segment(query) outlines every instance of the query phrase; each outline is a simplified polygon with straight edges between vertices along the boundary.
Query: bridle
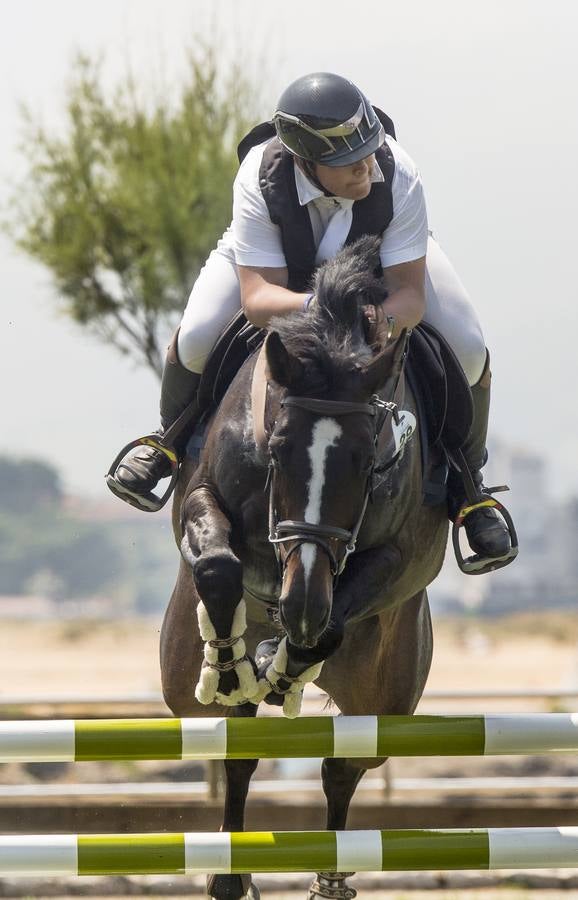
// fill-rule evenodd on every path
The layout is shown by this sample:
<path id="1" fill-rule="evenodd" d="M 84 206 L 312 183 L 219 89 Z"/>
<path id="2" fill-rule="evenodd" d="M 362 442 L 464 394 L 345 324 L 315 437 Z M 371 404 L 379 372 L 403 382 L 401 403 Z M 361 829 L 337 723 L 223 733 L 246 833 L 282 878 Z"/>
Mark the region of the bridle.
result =
<path id="1" fill-rule="evenodd" d="M 266 489 L 269 488 L 269 541 L 273 544 L 282 578 L 291 555 L 303 544 L 312 543 L 320 547 L 328 556 L 335 585 L 346 564 L 348 558 L 355 550 L 357 540 L 373 490 L 375 463 L 379 438 L 389 414 L 398 422 L 397 406 L 395 402 L 383 400 L 377 396 L 373 396 L 368 403 L 311 399 L 299 396 L 288 396 L 281 400 L 281 407 L 297 407 L 322 416 L 334 417 L 357 413 L 368 415 L 373 418 L 373 459 L 367 475 L 362 506 L 356 522 L 351 530 L 326 525 L 294 520 L 276 521 L 276 512 L 274 504 L 274 493 L 278 466 L 270 454 Z M 397 452 L 379 471 L 383 471 L 392 466 L 398 457 Z M 331 543 L 332 539 L 338 541 L 341 546 L 340 552 L 334 552 Z M 294 542 L 290 550 L 285 550 L 284 544 Z"/>

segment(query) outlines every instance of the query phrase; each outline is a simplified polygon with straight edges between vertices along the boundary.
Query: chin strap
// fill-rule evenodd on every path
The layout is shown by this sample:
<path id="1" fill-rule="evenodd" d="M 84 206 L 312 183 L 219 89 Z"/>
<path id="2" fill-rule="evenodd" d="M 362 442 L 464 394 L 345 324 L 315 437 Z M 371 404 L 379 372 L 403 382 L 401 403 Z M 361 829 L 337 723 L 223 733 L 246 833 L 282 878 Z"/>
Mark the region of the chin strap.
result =
<path id="1" fill-rule="evenodd" d="M 304 173 L 307 177 L 317 188 L 321 190 L 326 197 L 335 197 L 336 195 L 325 188 L 320 181 L 317 176 L 315 168 L 315 163 L 309 160 L 300 160 L 298 164 L 300 164 Z"/>

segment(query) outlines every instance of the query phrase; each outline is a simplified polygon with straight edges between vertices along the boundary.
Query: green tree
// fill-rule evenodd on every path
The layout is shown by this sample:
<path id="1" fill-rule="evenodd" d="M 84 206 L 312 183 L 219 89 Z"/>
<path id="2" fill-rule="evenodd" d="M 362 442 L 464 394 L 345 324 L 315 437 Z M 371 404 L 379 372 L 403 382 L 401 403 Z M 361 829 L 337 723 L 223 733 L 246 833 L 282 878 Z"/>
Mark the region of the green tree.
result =
<path id="1" fill-rule="evenodd" d="M 14 198 L 9 215 L 9 231 L 19 247 L 50 270 L 67 314 L 107 343 L 161 374 L 167 330 L 175 324 L 194 280 L 212 247 L 230 220 L 232 181 L 237 170 L 236 143 L 255 118 L 255 89 L 237 65 L 224 74 L 215 49 L 199 45 L 189 54 L 187 74 L 177 91 L 166 90 L 162 96 L 144 98 L 128 75 L 110 96 L 103 90 L 101 65 L 82 56 L 76 61 L 67 95 L 65 134 L 59 137 L 49 133 L 27 113 L 22 152 L 28 164 L 27 176 Z"/>
<path id="2" fill-rule="evenodd" d="M 39 585 L 57 599 L 75 598 L 94 594 L 110 585 L 122 573 L 125 565 L 117 542 L 104 523 L 91 523 L 68 514 L 63 506 L 63 494 L 59 473 L 53 466 L 40 460 L 16 459 L 0 455 L 0 594 L 22 594 Z"/>
<path id="3" fill-rule="evenodd" d="M 9 514 L 18 514 L 59 505 L 62 499 L 62 489 L 59 474 L 55 468 L 49 464 L 40 460 L 32 460 L 18 459 L 2 456 L 0 460 L 0 511 Z"/>

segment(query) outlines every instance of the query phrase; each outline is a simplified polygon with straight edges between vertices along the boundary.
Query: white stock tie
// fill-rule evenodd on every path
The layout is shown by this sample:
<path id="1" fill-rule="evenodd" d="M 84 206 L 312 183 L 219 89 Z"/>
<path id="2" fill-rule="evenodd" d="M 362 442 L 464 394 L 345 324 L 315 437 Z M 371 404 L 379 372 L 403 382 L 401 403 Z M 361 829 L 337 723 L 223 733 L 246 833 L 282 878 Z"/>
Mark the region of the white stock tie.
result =
<path id="1" fill-rule="evenodd" d="M 319 265 L 329 259 L 333 258 L 342 248 L 350 230 L 353 216 L 352 209 L 354 200 L 338 199 L 335 204 L 336 208 L 321 239 L 316 255 L 316 264 Z"/>

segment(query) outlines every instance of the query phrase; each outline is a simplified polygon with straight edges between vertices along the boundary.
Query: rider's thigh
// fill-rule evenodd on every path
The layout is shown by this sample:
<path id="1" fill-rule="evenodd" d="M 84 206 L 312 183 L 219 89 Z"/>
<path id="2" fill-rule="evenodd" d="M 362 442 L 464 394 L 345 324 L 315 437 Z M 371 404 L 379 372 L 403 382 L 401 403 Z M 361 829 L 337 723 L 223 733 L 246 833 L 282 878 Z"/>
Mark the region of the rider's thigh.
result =
<path id="1" fill-rule="evenodd" d="M 470 385 L 477 384 L 482 374 L 486 359 L 486 346 L 478 317 L 465 289 L 448 259 L 436 242 L 429 237 L 426 259 L 426 310 L 424 321 L 434 326 L 446 339 L 452 348 L 463 368 Z"/>
<path id="2" fill-rule="evenodd" d="M 216 341 L 229 322 L 238 311 L 241 305 L 239 281 L 235 264 L 217 251 L 213 251 L 199 275 L 193 287 L 181 322 L 178 340 L 178 353 L 181 364 L 191 371 L 197 373 L 202 372 L 209 354 Z"/>

